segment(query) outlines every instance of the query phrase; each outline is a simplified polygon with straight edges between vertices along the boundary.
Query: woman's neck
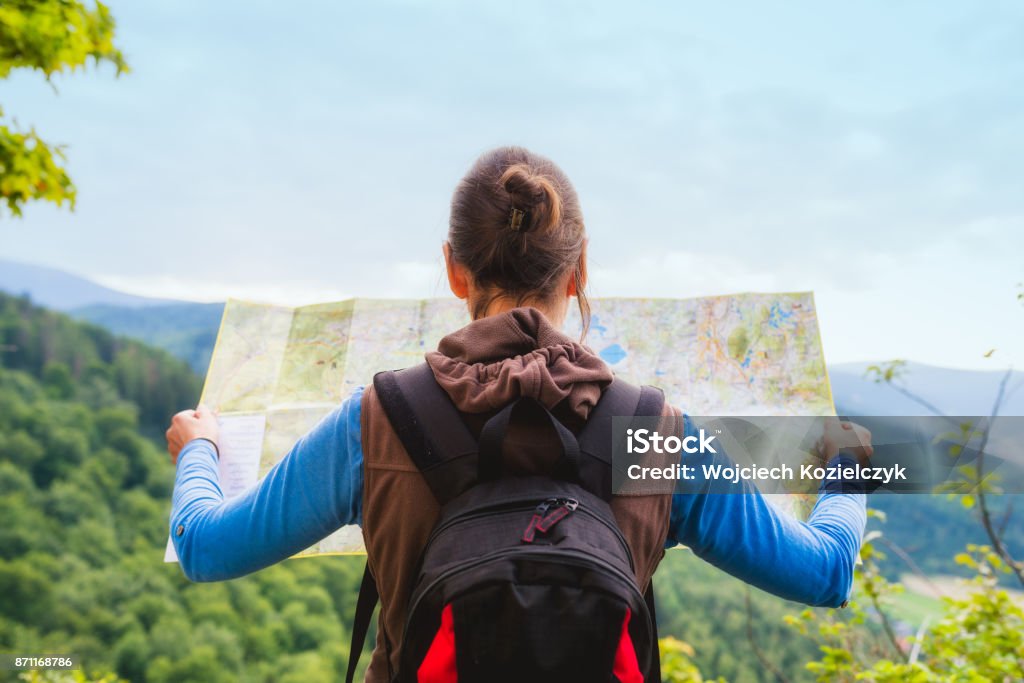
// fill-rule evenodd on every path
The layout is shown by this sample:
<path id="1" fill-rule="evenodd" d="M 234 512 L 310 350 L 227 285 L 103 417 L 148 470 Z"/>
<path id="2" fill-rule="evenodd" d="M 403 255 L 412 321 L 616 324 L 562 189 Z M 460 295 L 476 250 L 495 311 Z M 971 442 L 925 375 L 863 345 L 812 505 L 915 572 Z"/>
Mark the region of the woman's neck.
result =
<path id="1" fill-rule="evenodd" d="M 519 307 L 525 306 L 534 308 L 541 312 L 552 325 L 560 328 L 564 323 L 566 315 L 568 300 L 556 302 L 546 302 L 530 299 L 520 302 L 511 297 L 500 296 L 494 298 L 489 304 L 482 317 L 489 317 L 502 314 Z"/>

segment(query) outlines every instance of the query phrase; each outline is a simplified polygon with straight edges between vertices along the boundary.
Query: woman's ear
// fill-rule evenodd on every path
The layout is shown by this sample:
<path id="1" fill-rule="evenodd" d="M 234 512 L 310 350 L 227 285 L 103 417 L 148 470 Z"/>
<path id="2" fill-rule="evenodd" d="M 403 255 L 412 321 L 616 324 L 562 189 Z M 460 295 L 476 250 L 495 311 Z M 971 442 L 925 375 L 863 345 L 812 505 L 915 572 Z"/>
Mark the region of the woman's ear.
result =
<path id="1" fill-rule="evenodd" d="M 446 241 L 443 245 L 443 250 L 450 289 L 457 298 L 465 300 L 469 295 L 469 287 L 466 269 L 453 258 L 450 244 Z"/>

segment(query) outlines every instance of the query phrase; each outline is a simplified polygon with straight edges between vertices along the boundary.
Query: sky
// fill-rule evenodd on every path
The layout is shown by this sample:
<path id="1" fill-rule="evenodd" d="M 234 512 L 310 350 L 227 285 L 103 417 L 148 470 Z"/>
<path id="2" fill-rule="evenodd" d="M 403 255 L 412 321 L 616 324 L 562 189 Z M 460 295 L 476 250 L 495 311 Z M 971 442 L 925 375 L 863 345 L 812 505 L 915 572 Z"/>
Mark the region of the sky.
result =
<path id="1" fill-rule="evenodd" d="M 67 165 L 79 191 L 76 211 L 31 205 L 22 219 L 0 218 L 0 257 L 61 268 L 132 293 L 204 301 L 235 297 L 296 304 L 358 296 L 407 297 L 448 296 L 441 255 L 452 188 L 478 154 L 493 146 L 518 143 L 553 158 L 574 180 L 588 228 L 592 296 L 686 297 L 747 291 L 815 291 L 826 357 L 832 363 L 901 358 L 954 368 L 1024 368 L 1024 309 L 1017 299 L 1024 273 L 1024 5 L 1014 2 L 740 3 L 390 2 L 368 3 L 109 0 L 132 73 L 116 79 L 110 66 L 45 80 L 23 72 L 0 84 L 0 101 L 7 117 L 66 147 Z"/>

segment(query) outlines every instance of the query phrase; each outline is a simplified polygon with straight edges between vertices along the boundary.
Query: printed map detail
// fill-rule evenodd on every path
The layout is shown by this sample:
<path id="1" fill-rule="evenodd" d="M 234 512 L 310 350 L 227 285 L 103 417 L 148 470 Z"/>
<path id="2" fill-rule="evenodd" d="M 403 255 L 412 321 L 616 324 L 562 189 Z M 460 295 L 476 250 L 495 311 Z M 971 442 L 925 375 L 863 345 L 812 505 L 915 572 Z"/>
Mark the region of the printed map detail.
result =
<path id="1" fill-rule="evenodd" d="M 359 386 L 369 384 L 377 371 L 413 366 L 446 335 L 470 322 L 464 303 L 456 300 L 351 300 L 296 309 L 228 300 L 201 399 L 217 411 L 223 428 L 249 447 L 233 449 L 228 442 L 221 446 L 222 471 L 244 473 L 233 478 L 240 486 L 224 486 L 225 496 L 237 495 L 272 468 L 299 438 Z M 692 415 L 820 415 L 834 414 L 812 293 L 786 294 L 749 294 L 691 299 L 599 299 L 592 301 L 593 316 L 585 343 L 596 351 L 618 375 L 631 382 L 661 386 L 668 401 Z M 363 552 L 362 537 L 358 526 L 345 527 L 299 555 Z M 566 323 L 566 332 L 578 339 L 581 329 L 577 312 Z"/>
<path id="2" fill-rule="evenodd" d="M 656 299 L 600 299 L 594 302 L 590 329 L 586 341 L 619 375 L 635 383 L 656 385 L 664 390 L 668 401 L 692 415 L 822 415 L 833 410 L 812 294 L 748 294 L 680 300 Z M 567 329 L 579 330 L 578 315 L 567 323 Z"/>

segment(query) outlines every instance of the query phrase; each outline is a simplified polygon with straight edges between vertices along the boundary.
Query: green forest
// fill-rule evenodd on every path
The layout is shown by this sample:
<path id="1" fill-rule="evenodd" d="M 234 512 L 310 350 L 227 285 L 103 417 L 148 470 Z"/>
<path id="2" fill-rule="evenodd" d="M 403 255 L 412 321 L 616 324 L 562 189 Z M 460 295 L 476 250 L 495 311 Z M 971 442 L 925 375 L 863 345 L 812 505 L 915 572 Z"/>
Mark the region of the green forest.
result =
<path id="1" fill-rule="evenodd" d="M 0 651 L 71 653 L 80 656 L 90 680 L 123 680 L 143 683 L 196 681 L 311 682 L 337 680 L 347 663 L 348 632 L 363 561 L 357 557 L 326 557 L 288 561 L 246 578 L 215 584 L 191 584 L 176 566 L 163 563 L 173 471 L 160 437 L 171 414 L 196 402 L 201 380 L 186 363 L 162 351 L 33 305 L 29 300 L 0 294 L 0 520 Z M 808 611 L 749 588 L 683 551 L 670 551 L 656 577 L 667 681 L 695 681 L 712 677 L 730 681 L 828 680 L 815 665 L 839 629 L 858 629 L 857 647 L 876 660 L 884 629 L 870 610 Z M 861 588 L 876 586 L 879 594 L 887 592 L 886 572 L 870 570 L 860 578 Z M 18 680 L 14 672 L 2 672 L 0 680 Z M 75 680 L 35 676 L 26 680 Z"/>
<path id="2" fill-rule="evenodd" d="M 201 380 L 182 361 L 133 341 L 115 337 L 100 328 L 34 307 L 25 299 L 0 296 L 0 519 L 0 651 L 76 653 L 93 676 L 112 672 L 129 681 L 331 681 L 346 662 L 347 615 L 352 611 L 361 562 L 351 560 L 291 561 L 243 580 L 211 585 L 190 584 L 176 566 L 162 563 L 174 470 L 157 438 L 173 412 L 196 401 Z"/>

